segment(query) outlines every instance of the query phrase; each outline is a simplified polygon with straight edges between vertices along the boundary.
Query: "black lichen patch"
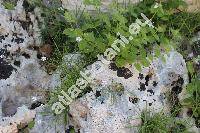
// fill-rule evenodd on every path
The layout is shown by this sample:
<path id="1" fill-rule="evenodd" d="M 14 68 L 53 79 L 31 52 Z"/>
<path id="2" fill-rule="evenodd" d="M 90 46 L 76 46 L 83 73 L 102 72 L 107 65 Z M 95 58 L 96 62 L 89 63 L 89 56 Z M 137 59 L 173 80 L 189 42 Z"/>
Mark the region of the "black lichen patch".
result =
<path id="1" fill-rule="evenodd" d="M 32 110 L 36 108 L 41 106 L 43 103 L 39 101 L 35 101 L 37 102 L 32 103 L 30 109 Z"/>
<path id="2" fill-rule="evenodd" d="M 38 59 L 40 59 L 44 56 L 40 53 L 38 53 L 37 56 Z"/>
<path id="3" fill-rule="evenodd" d="M 13 69 L 14 70 L 13 66 L 9 64 L 1 58 L 0 59 L 0 81 L 1 79 L 5 79 L 9 78 L 12 73 Z"/>
<path id="4" fill-rule="evenodd" d="M 27 59 L 31 58 L 30 57 L 30 55 L 24 52 L 23 54 L 22 52 L 22 56 L 23 56 Z"/>
<path id="5" fill-rule="evenodd" d="M 153 95 L 154 95 L 154 91 L 151 89 L 146 91 L 150 93 Z"/>
<path id="6" fill-rule="evenodd" d="M 179 116 L 180 110 L 180 109 L 182 106 L 180 103 L 178 96 L 178 94 L 182 91 L 182 87 L 178 86 L 174 86 L 172 89 L 168 99 L 169 99 L 170 105 L 171 103 L 171 108 L 170 112 L 176 116 Z"/>
<path id="7" fill-rule="evenodd" d="M 133 103 L 134 104 L 138 102 L 139 100 L 139 98 L 135 97 L 134 98 L 130 97 L 129 96 L 129 101 Z"/>
<path id="8" fill-rule="evenodd" d="M 141 81 L 144 77 L 145 76 L 141 73 L 139 73 L 139 75 L 138 79 L 141 79 Z"/>
<path id="9" fill-rule="evenodd" d="M 114 71 L 117 71 L 119 69 L 116 65 L 115 63 L 110 63 L 109 68 Z"/>
<path id="10" fill-rule="evenodd" d="M 101 96 L 101 91 L 96 91 L 96 95 L 95 93 L 96 98 Z"/>
<path id="11" fill-rule="evenodd" d="M 5 40 L 5 36 L 1 35 L 0 37 L 0 41 L 2 44 L 2 40 Z"/>
<path id="12" fill-rule="evenodd" d="M 151 75 L 146 75 L 145 80 L 145 85 L 148 86 L 148 83 L 151 77 Z"/>
<path id="13" fill-rule="evenodd" d="M 182 86 L 184 83 L 184 81 L 182 77 L 179 77 L 177 81 L 172 82 L 171 86 L 177 85 Z"/>
<path id="14" fill-rule="evenodd" d="M 110 63 L 109 68 L 114 71 L 117 71 L 117 76 L 120 77 L 125 77 L 123 78 L 127 79 L 133 76 L 132 72 L 127 68 L 123 67 L 117 67 L 115 63 Z"/>
<path id="15" fill-rule="evenodd" d="M 148 103 L 150 107 L 151 105 L 152 107 L 152 103 Z"/>
<path id="16" fill-rule="evenodd" d="M 15 66 L 20 67 L 21 63 L 20 61 L 15 60 L 14 63 Z"/>
<path id="17" fill-rule="evenodd" d="M 178 94 L 181 93 L 182 89 L 182 87 L 178 86 L 176 86 L 172 88 L 172 91 Z"/>
<path id="18" fill-rule="evenodd" d="M 153 86 L 156 87 L 158 83 L 159 82 L 153 81 Z"/>
<path id="19" fill-rule="evenodd" d="M 172 92 L 176 93 L 177 94 L 181 93 L 182 91 L 182 86 L 184 83 L 184 81 L 182 77 L 179 77 L 177 81 L 175 81 L 171 84 L 172 88 Z"/>
<path id="20" fill-rule="evenodd" d="M 138 88 L 138 90 L 143 91 L 147 90 L 146 89 L 145 84 L 140 82 L 140 88 Z"/>
<path id="21" fill-rule="evenodd" d="M 18 44 L 19 44 L 24 42 L 24 39 L 22 38 L 20 38 L 16 36 L 17 37 L 13 40 Z"/>
<path id="22" fill-rule="evenodd" d="M 127 68 L 124 67 L 117 70 L 117 76 L 120 77 L 125 77 L 123 78 L 127 79 L 133 76 L 132 72 Z"/>

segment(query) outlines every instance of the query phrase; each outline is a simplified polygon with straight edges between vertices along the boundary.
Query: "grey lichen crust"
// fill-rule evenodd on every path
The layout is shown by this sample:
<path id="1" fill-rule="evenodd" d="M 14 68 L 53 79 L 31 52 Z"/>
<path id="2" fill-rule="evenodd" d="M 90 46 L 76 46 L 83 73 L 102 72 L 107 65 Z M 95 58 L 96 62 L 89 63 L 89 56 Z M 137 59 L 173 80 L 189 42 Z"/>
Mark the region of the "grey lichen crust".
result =
<path id="1" fill-rule="evenodd" d="M 100 72 L 88 66 L 87 68 L 90 72 L 90 76 L 95 80 L 90 85 L 92 91 L 74 101 L 70 106 L 69 116 L 70 118 L 69 123 L 82 133 L 130 133 L 137 132 L 137 128 L 130 128 L 141 124 L 141 112 L 146 109 L 151 110 L 152 114 L 163 111 L 166 114 L 170 114 L 170 105 L 166 93 L 171 92 L 177 94 L 179 101 L 185 97 L 185 86 L 188 82 L 187 70 L 185 62 L 182 56 L 175 51 L 173 51 L 165 55 L 166 60 L 165 62 L 161 59 L 155 59 L 149 67 L 144 68 L 139 73 L 131 64 L 122 68 L 118 68 L 114 63 L 107 65 L 103 65 Z M 0 3 L 0 131 L 4 131 L 7 133 L 13 133 L 18 132 L 18 126 L 20 122 L 26 125 L 34 119 L 35 125 L 29 132 L 34 133 L 40 132 L 43 133 L 65 132 L 65 124 L 63 120 L 63 115 L 56 117 L 51 113 L 50 115 L 50 109 L 42 105 L 48 91 L 60 84 L 58 74 L 48 75 L 42 66 L 42 62 L 38 53 L 38 48 L 42 45 L 40 35 L 41 37 L 38 21 L 42 21 L 37 8 L 29 12 L 25 11 L 23 6 L 24 0 L 19 0 L 14 10 L 7 10 Z M 70 67 L 77 65 L 81 55 L 77 54 L 70 54 L 63 57 L 64 64 Z M 71 4 L 67 5 L 67 0 L 63 0 L 63 7 L 73 9 L 81 2 L 71 0 Z M 104 6 L 103 11 L 112 0 L 103 0 Z M 189 120 L 183 110 L 180 118 Z M 198 128 L 194 127 L 190 131 L 198 132 Z M 99 69 L 97 61 L 95 64 L 95 68 Z M 69 57 L 74 61 L 69 63 Z M 137 2 L 134 0 L 131 2 Z M 47 113 L 44 115 L 41 113 Z"/>
<path id="2" fill-rule="evenodd" d="M 6 133 L 11 133 L 18 132 L 18 128 L 22 119 L 25 125 L 35 117 L 36 128 L 38 123 L 40 125 L 42 124 L 40 122 L 48 121 L 46 118 L 39 115 L 42 110 L 39 111 L 34 109 L 41 105 L 45 101 L 48 91 L 56 86 L 59 82 L 54 75 L 48 75 L 44 68 L 42 66 L 43 62 L 40 58 L 40 54 L 38 50 L 42 45 L 41 38 L 40 30 L 38 24 L 42 20 L 39 13 L 38 15 L 39 9 L 35 8 L 35 9 L 31 11 L 27 11 L 24 6 L 24 0 L 19 0 L 16 6 L 13 10 L 9 10 L 5 9 L 3 5 L 0 4 L 0 102 L 0 131 L 6 131 Z M 46 125 L 46 127 L 40 127 L 36 130 L 44 131 L 50 129 L 49 125 Z M 36 114 L 30 119 L 28 118 L 27 114 Z M 56 123 L 49 123 L 55 128 Z M 53 114 L 48 117 L 54 118 Z M 25 109 L 25 112 L 21 111 Z M 15 121 L 18 121 L 17 125 Z M 65 130 L 62 128 L 63 132 Z M 3 2 L 0 0 L 0 3 Z M 6 130 L 9 129 L 9 131 Z"/>
<path id="3" fill-rule="evenodd" d="M 151 110 L 152 114 L 163 111 L 166 114 L 170 115 L 170 104 L 166 97 L 167 92 L 174 92 L 180 96 L 184 96 L 184 87 L 188 81 L 186 65 L 184 60 L 182 56 L 177 52 L 173 51 L 166 55 L 166 63 L 159 59 L 154 60 L 149 67 L 145 68 L 139 73 L 135 68 L 131 66 L 127 66 L 126 68 L 117 68 L 112 64 L 108 65 L 104 65 L 102 71 L 100 73 L 92 69 L 91 73 L 91 77 L 94 78 L 94 83 L 92 85 L 93 91 L 87 94 L 70 105 L 70 112 L 72 119 L 74 123 L 81 133 L 101 133 L 105 132 L 122 133 L 129 133 L 137 132 L 136 128 L 128 128 L 128 126 L 134 127 L 141 124 L 141 115 L 142 111 L 146 110 Z M 193 131 L 197 130 L 195 127 Z M 124 74 L 120 74 L 121 71 Z M 90 70 L 90 67 L 87 68 Z"/>

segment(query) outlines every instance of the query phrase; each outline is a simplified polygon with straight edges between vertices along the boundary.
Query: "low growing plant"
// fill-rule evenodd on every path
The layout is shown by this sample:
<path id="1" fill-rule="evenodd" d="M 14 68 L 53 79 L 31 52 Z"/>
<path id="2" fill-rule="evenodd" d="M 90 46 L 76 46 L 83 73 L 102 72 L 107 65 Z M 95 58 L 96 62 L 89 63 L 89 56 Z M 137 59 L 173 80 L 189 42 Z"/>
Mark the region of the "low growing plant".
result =
<path id="1" fill-rule="evenodd" d="M 3 2 L 2 4 L 6 9 L 10 10 L 14 10 L 14 8 L 16 5 L 16 3 L 12 1 L 8 1 L 10 0 Z"/>
<path id="2" fill-rule="evenodd" d="M 172 116 L 168 115 L 166 115 L 163 113 L 162 112 L 153 114 L 149 111 L 143 111 L 143 113 L 141 115 L 142 123 L 138 128 L 139 133 L 188 133 L 186 123 L 187 122 L 179 120 Z"/>
<path id="3" fill-rule="evenodd" d="M 182 105 L 192 110 L 192 118 L 193 116 L 196 120 L 196 124 L 199 125 L 200 125 L 200 90 L 199 88 L 200 84 L 200 80 L 198 78 L 194 78 L 196 79 L 193 79 L 191 83 L 188 84 L 186 89 L 187 91 L 187 95 L 188 95 L 186 99 L 184 99 L 182 104 L 184 104 Z"/>
<path id="4" fill-rule="evenodd" d="M 83 4 L 92 5 L 97 9 L 93 12 L 89 12 L 84 9 L 77 8 L 75 11 L 69 11 L 65 9 L 61 9 L 56 7 L 47 7 L 43 4 L 38 4 L 42 10 L 42 15 L 45 21 L 45 27 L 42 31 L 42 37 L 44 42 L 53 45 L 53 53 L 45 66 L 54 70 L 59 66 L 62 66 L 63 56 L 70 53 L 81 53 L 84 57 L 84 65 L 80 65 L 80 67 L 73 69 L 80 70 L 97 60 L 97 55 L 103 53 L 108 48 L 110 48 L 112 43 L 119 37 L 117 34 L 119 32 L 128 39 L 130 35 L 128 32 L 128 26 L 135 22 L 137 19 L 141 19 L 141 13 L 144 13 L 153 23 L 155 27 L 154 29 L 147 27 L 141 28 L 141 32 L 124 48 L 120 48 L 121 50 L 113 61 L 119 66 L 121 67 L 125 65 L 134 63 L 135 67 L 140 71 L 142 66 L 148 66 L 154 57 L 162 57 L 162 53 L 170 51 L 172 47 L 181 52 L 180 45 L 179 45 L 181 38 L 186 38 L 190 39 L 195 32 L 199 30 L 200 26 L 200 13 L 188 13 L 183 10 L 186 5 L 184 1 L 180 0 L 157 1 L 155 0 L 144 0 L 136 5 L 134 4 L 122 5 L 115 2 L 111 5 L 107 12 L 100 11 L 100 0 L 85 0 Z M 61 67 L 63 72 L 61 89 L 66 89 L 75 82 L 79 75 L 77 72 L 64 67 Z M 52 100 L 58 95 L 59 89 L 52 96 Z"/>

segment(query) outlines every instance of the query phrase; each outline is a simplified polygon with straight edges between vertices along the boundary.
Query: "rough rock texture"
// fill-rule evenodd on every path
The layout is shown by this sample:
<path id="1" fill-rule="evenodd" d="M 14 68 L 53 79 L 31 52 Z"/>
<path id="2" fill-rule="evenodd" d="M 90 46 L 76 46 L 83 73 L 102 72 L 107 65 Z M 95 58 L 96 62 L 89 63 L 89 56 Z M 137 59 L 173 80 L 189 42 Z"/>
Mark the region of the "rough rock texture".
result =
<path id="1" fill-rule="evenodd" d="M 35 109 L 36 112 L 35 123 L 34 127 L 30 130 L 30 133 L 38 133 L 39 130 L 40 132 L 41 133 L 65 133 L 65 127 L 64 122 L 65 124 L 64 117 L 63 115 L 59 116 L 57 116 L 55 117 L 51 111 L 51 109 L 47 107 L 43 106 L 41 106 Z"/>
<path id="2" fill-rule="evenodd" d="M 70 113 L 75 124 L 77 129 L 79 129 L 81 133 L 111 133 L 132 133 L 137 130 L 133 128 L 126 128 L 130 125 L 135 126 L 141 123 L 140 115 L 143 110 L 148 109 L 152 111 L 152 113 L 159 112 L 162 110 L 167 114 L 170 113 L 170 105 L 168 101 L 166 93 L 169 92 L 173 92 L 179 96 L 182 92 L 183 88 L 188 82 L 187 71 L 185 62 L 183 58 L 179 53 L 175 52 L 170 52 L 166 57 L 166 63 L 161 60 L 156 60 L 152 63 L 150 67 L 143 69 L 140 74 L 135 68 L 131 66 L 127 66 L 127 68 L 118 68 L 113 64 L 109 65 L 104 65 L 100 73 L 95 70 L 88 68 L 91 72 L 91 77 L 96 80 L 92 84 L 93 91 L 87 94 L 70 105 Z"/>
<path id="3" fill-rule="evenodd" d="M 14 133 L 19 131 L 18 125 L 24 127 L 35 118 L 35 126 L 29 131 L 32 133 L 54 133 L 58 132 L 65 133 L 65 126 L 63 121 L 64 116 L 56 117 L 51 113 L 49 108 L 41 106 L 45 100 L 48 91 L 59 84 L 59 75 L 55 74 L 50 76 L 45 71 L 42 65 L 41 57 L 50 55 L 51 48 L 47 45 L 41 45 L 40 34 L 38 26 L 38 20 L 42 21 L 37 9 L 30 12 L 25 11 L 23 7 L 23 0 L 19 0 L 14 10 L 6 10 L 0 3 L 0 104 L 0 132 L 7 133 Z M 117 68 L 113 63 L 108 66 L 105 65 L 101 74 L 89 67 L 91 73 L 91 77 L 95 78 L 95 82 L 91 84 L 93 91 L 80 98 L 70 105 L 70 112 L 71 116 L 70 124 L 76 125 L 76 129 L 80 129 L 80 133 L 111 133 L 127 133 L 136 131 L 136 129 L 125 127 L 131 125 L 138 125 L 142 123 L 139 118 L 141 111 L 147 108 L 152 110 L 153 113 L 161 111 L 163 108 L 165 113 L 170 113 L 169 106 L 165 93 L 169 91 L 177 94 L 180 100 L 184 94 L 183 86 L 187 83 L 187 72 L 184 61 L 181 55 L 175 52 L 171 52 L 166 58 L 166 64 L 160 60 L 155 60 L 149 68 L 144 68 L 142 72 L 138 73 L 132 65 L 125 68 Z M 63 7 L 70 9 L 74 9 L 82 4 L 82 0 L 63 0 Z M 79 55 L 74 54 L 63 57 L 67 65 L 73 66 L 76 62 L 67 63 L 70 57 L 74 61 L 78 60 Z M 111 0 L 102 0 L 103 5 L 101 9 L 106 10 L 106 9 Z M 93 10 L 93 7 L 88 6 L 87 10 Z M 131 0 L 131 2 L 137 2 L 140 0 Z M 182 117 L 186 117 L 186 113 L 183 113 Z M 198 129 L 192 127 L 194 131 Z M 49 4 L 48 0 L 45 1 Z"/>
<path id="4" fill-rule="evenodd" d="M 40 36 L 37 20 L 35 15 L 31 13 L 27 13 L 23 7 L 23 0 L 20 0 L 14 10 L 5 10 L 0 4 L 0 37 L 1 35 L 0 42 L 0 54 L 1 58 L 0 59 L 1 64 L 0 85 L 0 95 L 2 98 L 2 106 L 4 106 L 4 109 L 10 110 L 10 115 L 6 110 L 2 112 L 4 116 L 11 116 L 16 111 L 16 107 L 20 106 L 24 104 L 30 107 L 30 103 L 35 101 L 31 98 L 37 97 L 37 99 L 42 99 L 45 95 L 45 91 L 42 91 L 42 88 L 44 88 L 49 80 L 47 73 L 41 68 L 40 61 L 37 57 L 37 52 L 30 48 L 35 47 L 39 47 L 41 43 L 39 36 Z"/>
<path id="5" fill-rule="evenodd" d="M 3 133 L 18 133 L 19 130 L 18 129 L 19 127 L 24 128 L 29 122 L 33 121 L 33 120 L 35 117 L 36 112 L 34 111 L 29 110 L 26 106 L 22 106 L 17 109 L 17 113 L 12 117 L 4 117 L 0 123 L 0 132 Z"/>
<path id="6" fill-rule="evenodd" d="M 22 116 L 22 120 L 26 116 L 26 112 L 17 112 L 18 107 L 25 106 L 30 109 L 33 110 L 38 107 L 43 103 L 44 103 L 49 90 L 56 87 L 55 86 L 59 84 L 58 78 L 58 74 L 48 75 L 45 70 L 42 66 L 43 62 L 40 57 L 45 56 L 45 49 L 47 49 L 47 45 L 42 45 L 40 36 L 40 30 L 38 26 L 38 20 L 42 21 L 39 14 L 37 8 L 29 12 L 23 7 L 24 3 L 24 0 L 19 0 L 14 10 L 7 10 L 0 4 L 0 104 L 1 102 L 0 109 L 1 112 L 0 117 L 0 121 L 1 131 L 3 130 L 3 133 L 8 133 L 4 132 L 7 128 L 11 129 L 10 133 L 14 133 L 16 129 L 13 124 L 10 128 L 10 124 L 3 119 L 9 117 L 10 120 L 15 120 L 16 115 Z M 37 129 L 38 130 L 44 129 L 44 131 L 51 127 L 48 125 L 41 125 L 41 123 L 36 123 Z M 40 112 L 37 111 L 36 120 L 39 119 L 47 122 L 49 120 L 41 115 L 37 114 Z M 48 116 L 54 119 L 53 113 Z M 48 123 L 54 126 L 58 123 Z M 29 121 L 23 120 L 27 123 Z M 65 130 L 62 128 L 63 132 Z M 40 118 L 37 117 L 40 116 Z"/>

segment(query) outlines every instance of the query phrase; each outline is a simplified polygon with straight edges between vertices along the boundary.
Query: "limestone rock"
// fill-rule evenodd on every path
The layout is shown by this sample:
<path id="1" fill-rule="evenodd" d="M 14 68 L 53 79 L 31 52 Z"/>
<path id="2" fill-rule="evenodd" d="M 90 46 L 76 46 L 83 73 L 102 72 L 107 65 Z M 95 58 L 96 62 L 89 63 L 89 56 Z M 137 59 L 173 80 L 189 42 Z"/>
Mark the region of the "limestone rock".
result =
<path id="1" fill-rule="evenodd" d="M 154 60 L 149 67 L 144 68 L 140 74 L 133 66 L 127 66 L 129 71 L 122 71 L 126 68 L 117 68 L 112 65 L 103 65 L 100 72 L 96 70 L 90 68 L 96 68 L 88 66 L 91 76 L 94 80 L 92 84 L 93 91 L 87 94 L 70 105 L 70 110 L 71 118 L 81 133 L 101 133 L 105 132 L 120 133 L 132 133 L 137 131 L 136 128 L 127 128 L 129 125 L 134 126 L 139 125 L 141 122 L 140 115 L 143 110 L 148 109 L 152 111 L 152 113 L 159 112 L 162 110 L 167 114 L 170 113 L 170 106 L 166 96 L 166 92 L 174 92 L 179 95 L 182 93 L 183 87 L 188 83 L 187 71 L 185 62 L 183 58 L 179 53 L 175 52 L 170 52 L 166 57 L 166 63 L 159 59 Z M 127 78 L 126 75 L 127 72 L 132 74 Z M 123 72 L 120 76 L 118 75 L 119 71 Z M 123 86 L 123 89 L 119 86 Z M 99 63 L 97 62 L 92 65 Z"/>
<path id="2" fill-rule="evenodd" d="M 29 107 L 35 102 L 34 98 L 35 99 L 42 102 L 45 100 L 47 93 L 47 89 L 51 88 L 51 82 L 52 76 L 47 74 L 42 66 L 42 62 L 37 56 L 39 51 L 36 50 L 32 47 L 39 47 L 42 45 L 40 35 L 40 30 L 38 24 L 37 16 L 34 11 L 30 12 L 26 12 L 24 6 L 24 0 L 19 0 L 16 7 L 12 10 L 8 10 L 4 8 L 4 6 L 0 4 L 0 65 L 0 95 L 3 108 L 3 115 L 6 116 L 14 115 L 18 107 L 25 105 Z"/>
<path id="3" fill-rule="evenodd" d="M 5 133 L 18 133 L 18 127 L 21 126 L 22 126 L 23 129 L 23 125 L 27 125 L 29 122 L 33 121 L 33 120 L 35 117 L 36 112 L 34 111 L 29 110 L 26 106 L 22 106 L 17 109 L 17 113 L 12 117 L 5 117 L 0 120 L 0 132 Z"/>
<path id="4" fill-rule="evenodd" d="M 51 47 L 48 45 L 42 45 L 41 38 L 40 30 L 38 24 L 39 21 L 42 21 L 39 15 L 39 9 L 34 9 L 33 11 L 27 12 L 24 6 L 24 0 L 18 0 L 17 5 L 13 10 L 9 10 L 5 9 L 3 5 L 0 4 L 0 102 L 0 132 L 7 133 L 17 133 L 19 128 L 18 129 L 19 123 L 27 125 L 35 116 L 37 121 L 39 115 L 40 117 L 39 119 L 44 119 L 48 125 L 45 125 L 41 123 L 36 123 L 36 131 L 43 128 L 45 133 L 45 128 L 49 128 L 49 124 L 52 124 L 51 131 L 56 130 L 52 123 L 47 121 L 51 119 L 50 118 L 37 114 L 35 113 L 41 113 L 37 109 L 37 107 L 41 106 L 45 101 L 48 94 L 49 90 L 54 89 L 60 83 L 59 79 L 59 75 L 55 74 L 50 75 L 44 70 L 43 64 L 44 64 L 39 55 L 41 52 L 42 56 L 49 56 L 51 53 Z M 56 119 L 55 118 L 52 113 L 51 118 L 52 119 Z M 64 129 L 60 130 L 64 132 Z M 9 123 L 12 122 L 12 125 Z"/>
<path id="5" fill-rule="evenodd" d="M 56 116 L 51 112 L 51 109 L 44 105 L 41 106 L 35 109 L 36 113 L 35 119 L 35 123 L 34 127 L 30 130 L 28 131 L 31 133 L 38 133 L 39 130 L 42 133 L 57 133 L 57 132 L 61 133 L 65 133 L 65 119 L 64 115 Z"/>

